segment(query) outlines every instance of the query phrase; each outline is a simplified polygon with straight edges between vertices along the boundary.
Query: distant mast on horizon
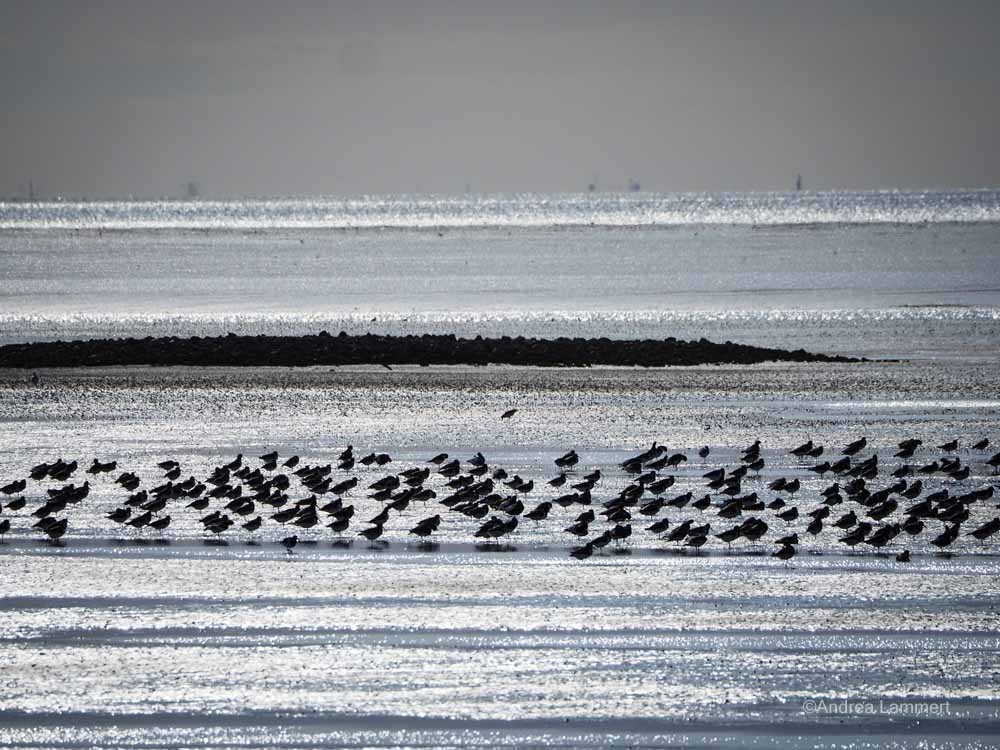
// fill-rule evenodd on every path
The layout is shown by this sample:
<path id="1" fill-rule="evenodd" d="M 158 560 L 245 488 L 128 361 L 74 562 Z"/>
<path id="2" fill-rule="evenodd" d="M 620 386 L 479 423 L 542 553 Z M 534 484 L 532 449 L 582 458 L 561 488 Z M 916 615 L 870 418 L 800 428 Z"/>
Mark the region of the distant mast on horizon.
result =
<path id="1" fill-rule="evenodd" d="M 796 179 L 795 190 L 797 191 L 801 191 L 802 189 L 802 178 L 801 174 L 798 174 Z"/>

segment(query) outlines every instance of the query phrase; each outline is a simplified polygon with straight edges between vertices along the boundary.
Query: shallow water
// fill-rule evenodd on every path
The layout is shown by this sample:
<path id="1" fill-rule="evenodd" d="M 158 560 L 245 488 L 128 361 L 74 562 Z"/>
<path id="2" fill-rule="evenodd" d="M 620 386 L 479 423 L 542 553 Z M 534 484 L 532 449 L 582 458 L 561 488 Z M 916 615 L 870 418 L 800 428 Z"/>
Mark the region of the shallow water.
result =
<path id="1" fill-rule="evenodd" d="M 624 545 L 579 563 L 566 554 L 576 540 L 561 531 L 581 509 L 556 509 L 545 524 L 523 523 L 507 544 L 475 546 L 475 522 L 428 503 L 390 520 L 382 547 L 317 526 L 289 556 L 276 541 L 289 532 L 270 520 L 256 536 L 236 532 L 205 540 L 192 510 L 170 509 L 176 519 L 166 533 L 124 533 L 103 516 L 127 494 L 99 476 L 90 497 L 72 510 L 64 547 L 45 545 L 19 521 L 0 550 L 0 635 L 6 668 L 0 674 L 0 746 L 311 747 L 354 746 L 715 746 L 733 743 L 791 747 L 859 747 L 858 727 L 872 746 L 990 747 L 1000 727 L 997 543 L 957 542 L 953 556 L 939 557 L 923 535 L 895 542 L 887 554 L 847 554 L 828 528 L 787 566 L 755 548 L 712 541 L 701 554 L 685 554 L 640 527 Z M 582 457 L 577 476 L 599 466 L 606 475 L 595 492 L 595 504 L 613 496 L 627 480 L 616 464 L 656 438 L 689 455 L 667 497 L 701 486 L 704 469 L 737 461 L 736 449 L 760 437 L 768 467 L 744 487 L 760 490 L 773 475 L 799 476 L 805 485 L 793 502 L 810 509 L 822 484 L 785 451 L 807 437 L 835 448 L 863 433 L 891 468 L 890 449 L 904 435 L 921 436 L 930 447 L 956 436 L 964 443 L 1000 432 L 997 370 L 986 364 L 932 362 L 822 367 L 799 365 L 679 368 L 670 370 L 470 368 L 200 370 L 127 368 L 49 373 L 38 388 L 8 370 L 0 383 L 0 464 L 11 477 L 57 455 L 116 459 L 152 485 L 155 461 L 171 455 L 198 477 L 241 451 L 249 457 L 273 448 L 312 463 L 330 462 L 345 444 L 392 453 L 392 465 L 357 472 L 366 481 L 422 462 L 441 449 L 463 459 L 482 449 L 491 463 L 537 481 L 526 505 L 557 494 L 541 481 L 554 475 L 553 458 L 574 446 Z M 421 547 L 405 531 L 418 519 L 437 512 L 445 516 L 435 546 Z M 998 484 L 978 453 L 959 453 L 973 469 L 967 488 Z M 354 526 L 380 508 L 359 490 L 346 497 L 360 508 Z M 802 529 L 801 519 L 786 526 L 765 510 L 773 535 Z M 892 559 L 903 543 L 915 552 L 909 566 Z M 701 513 L 668 508 L 662 513 L 676 522 Z M 989 518 L 996 501 L 974 505 L 975 519 Z M 836 714 L 844 698 L 872 707 Z M 706 462 L 693 453 L 704 442 L 713 448 Z M 941 713 L 901 716 L 932 704 Z M 498 418 L 511 405 L 521 409 L 511 421 Z"/>
<path id="2" fill-rule="evenodd" d="M 564 558 L 397 551 L 372 560 L 316 550 L 286 561 L 266 549 L 237 558 L 169 552 L 161 557 L 67 550 L 6 557 L 0 602 L 0 630 L 5 658 L 0 706 L 5 746 L 254 747 L 526 745 L 537 746 L 720 746 L 735 740 L 770 746 L 857 747 L 859 730 L 874 744 L 890 740 L 901 747 L 989 747 L 1000 725 L 998 613 L 990 602 L 998 571 L 996 560 L 920 560 L 907 567 L 883 560 L 824 558 L 786 566 L 768 559 L 619 557 L 582 566 Z M 846 699 L 865 702 L 877 713 L 843 716 L 828 707 Z M 939 706 L 937 717 L 894 715 L 917 706 Z"/>
<path id="3" fill-rule="evenodd" d="M 0 371 L 0 482 L 56 457 L 115 460 L 149 487 L 162 481 L 155 463 L 170 456 L 199 479 L 240 452 L 252 458 L 272 449 L 313 464 L 331 463 L 346 444 L 393 455 L 386 468 L 357 468 L 362 485 L 344 498 L 359 509 L 347 533 L 305 529 L 292 555 L 277 542 L 291 531 L 268 518 L 256 535 L 237 530 L 206 539 L 195 512 L 177 500 L 166 532 L 124 530 L 104 517 L 127 495 L 106 475 L 92 478 L 91 496 L 65 512 L 70 525 L 61 547 L 43 541 L 26 516 L 53 482 L 29 485 L 27 510 L 0 514 L 13 523 L 0 548 L 0 747 L 581 747 L 690 746 L 988 748 L 1000 737 L 1000 542 L 961 537 L 944 556 L 928 543 L 942 524 L 878 550 L 847 551 L 833 528 L 805 539 L 803 517 L 787 523 L 763 510 L 771 530 L 760 545 L 709 543 L 697 554 L 657 538 L 640 515 L 627 542 L 580 562 L 567 556 L 578 540 L 563 531 L 583 508 L 555 509 L 545 523 L 523 522 L 504 544 L 477 544 L 475 522 L 431 502 L 392 517 L 378 546 L 355 535 L 380 508 L 362 489 L 381 475 L 420 465 L 440 450 L 465 460 L 481 450 L 492 464 L 536 481 L 525 506 L 555 497 L 553 459 L 572 447 L 582 456 L 575 475 L 600 468 L 595 510 L 629 481 L 618 464 L 656 440 L 689 456 L 664 497 L 704 492 L 704 470 L 738 462 L 739 449 L 760 438 L 767 467 L 743 483 L 769 501 L 768 480 L 797 476 L 803 487 L 790 501 L 806 513 L 827 483 L 786 451 L 812 438 L 832 461 L 844 444 L 865 434 L 887 485 L 897 441 L 914 435 L 925 441 L 913 464 L 941 457 L 935 446 L 957 437 L 968 480 L 924 477 L 925 492 L 1000 487 L 986 460 L 1000 440 L 1000 204 L 996 193 L 725 196 L 519 196 L 479 199 L 0 205 L 0 342 L 99 336 L 348 332 L 698 338 L 904 359 L 858 365 L 772 365 L 654 370 L 485 368 L 122 368 L 43 371 L 37 387 L 20 371 Z M 800 552 L 788 565 L 769 556 L 774 537 L 802 533 Z M 432 545 L 419 545 L 407 529 L 438 511 L 444 519 Z M 730 527 L 712 511 L 667 508 L 658 515 Z M 996 498 L 973 504 L 965 531 L 998 514 Z M 909 565 L 894 561 L 904 545 L 914 553 Z M 985 436 L 994 444 L 985 452 L 967 448 Z M 443 498 L 443 480 L 435 475 L 427 481 Z"/>
<path id="4" fill-rule="evenodd" d="M 296 334 L 326 331 L 498 335 L 710 338 L 762 345 L 874 356 L 996 359 L 1000 328 L 1000 193 L 769 195 L 504 197 L 493 199 L 367 199 L 336 206 L 308 201 L 230 203 L 0 204 L 0 343 L 47 339 L 153 335 Z M 351 222 L 352 212 L 371 216 L 370 222 Z M 593 216 L 594 226 L 571 217 Z"/>

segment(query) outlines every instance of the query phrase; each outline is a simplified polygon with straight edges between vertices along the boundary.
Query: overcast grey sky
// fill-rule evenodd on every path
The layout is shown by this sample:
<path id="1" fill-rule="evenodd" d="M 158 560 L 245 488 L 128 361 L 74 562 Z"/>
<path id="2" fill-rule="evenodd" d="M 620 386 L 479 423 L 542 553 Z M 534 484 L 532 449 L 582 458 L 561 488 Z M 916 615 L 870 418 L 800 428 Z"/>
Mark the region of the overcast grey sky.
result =
<path id="1" fill-rule="evenodd" d="M 244 0 L 2 0 L 0 7 L 0 88 L 5 94 L 0 130 L 0 194 L 12 194 L 31 178 L 46 195 L 178 195 L 185 181 L 198 180 L 207 194 L 219 196 L 412 192 L 575 191 L 594 181 L 602 189 L 622 189 L 630 177 L 655 190 L 789 189 L 799 171 L 811 188 L 980 187 L 1000 185 L 1000 2 L 884 0 L 529 1 L 432 0 L 355 2 Z"/>

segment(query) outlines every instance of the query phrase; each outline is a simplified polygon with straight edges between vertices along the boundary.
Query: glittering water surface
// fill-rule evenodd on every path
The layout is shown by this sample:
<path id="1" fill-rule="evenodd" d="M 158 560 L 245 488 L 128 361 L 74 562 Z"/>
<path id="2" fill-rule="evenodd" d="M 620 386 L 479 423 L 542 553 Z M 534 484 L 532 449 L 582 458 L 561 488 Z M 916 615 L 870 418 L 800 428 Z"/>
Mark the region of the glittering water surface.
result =
<path id="1" fill-rule="evenodd" d="M 421 198 L 223 203 L 0 204 L 0 343 L 44 339 L 125 336 L 336 331 L 390 333 L 445 332 L 463 336 L 499 335 L 709 338 L 788 348 L 813 348 L 872 356 L 996 358 L 1000 326 L 1000 193 L 971 193 L 646 196 L 522 196 L 475 199 Z"/>
<path id="2" fill-rule="evenodd" d="M 576 540 L 562 531 L 582 508 L 556 509 L 545 523 L 523 522 L 508 544 L 476 546 L 472 534 L 478 523 L 436 505 L 412 507 L 386 524 L 387 545 L 371 548 L 352 531 L 297 530 L 303 542 L 288 556 L 276 541 L 290 531 L 269 519 L 255 536 L 239 530 L 206 540 L 194 511 L 175 502 L 168 532 L 126 532 L 104 517 L 126 494 L 104 476 L 94 478 L 91 497 L 72 509 L 64 547 L 45 545 L 20 513 L 0 552 L 0 638 L 5 667 L 0 673 L 0 746 L 323 747 L 701 745 L 990 747 L 1000 729 L 998 543 L 960 538 L 947 558 L 927 544 L 932 532 L 895 541 L 884 553 L 848 554 L 832 529 L 804 542 L 790 566 L 768 556 L 769 545 L 727 547 L 715 538 L 700 554 L 685 554 L 636 523 L 628 543 L 580 563 L 566 554 Z M 864 433 L 887 471 L 900 463 L 890 456 L 897 440 L 913 434 L 926 440 L 916 459 L 937 457 L 936 444 L 1000 435 L 1000 382 L 991 364 L 929 362 L 848 366 L 700 367 L 661 371 L 468 368 L 198 370 L 134 368 L 49 373 L 38 388 L 9 371 L 0 382 L 0 465 L 11 478 L 54 456 L 115 459 L 150 485 L 162 481 L 154 463 L 170 455 L 199 478 L 240 451 L 252 457 L 272 448 L 314 464 L 331 462 L 344 446 L 390 452 L 394 462 L 382 469 L 358 467 L 364 486 L 387 473 L 421 465 L 439 449 L 465 459 L 480 449 L 495 466 L 537 481 L 525 504 L 555 497 L 552 459 L 573 446 L 583 457 L 575 475 L 602 468 L 594 505 L 613 497 L 628 480 L 617 464 L 656 438 L 689 455 L 667 497 L 703 487 L 705 469 L 737 462 L 737 449 L 760 437 L 768 466 L 745 486 L 771 499 L 766 483 L 776 476 L 799 477 L 804 487 L 792 501 L 804 510 L 818 505 L 821 481 L 786 450 L 810 437 L 836 454 L 845 442 Z M 406 532 L 416 520 L 436 512 L 444 515 L 435 545 L 425 549 Z M 958 453 L 971 470 L 966 489 L 999 485 L 979 451 Z M 381 508 L 359 488 L 345 498 L 359 509 L 354 528 Z M 658 517 L 704 520 L 728 528 L 714 513 L 666 508 Z M 775 536 L 805 529 L 803 518 L 787 523 L 763 510 Z M 997 514 L 995 500 L 972 506 L 976 523 Z M 933 706 L 937 715 L 901 716 L 897 706 Z M 846 700 L 871 705 L 846 716 L 835 707 Z M 913 550 L 913 563 L 897 564 L 892 556 L 904 545 Z M 925 493 L 955 482 L 931 476 Z M 498 417 L 510 405 L 521 409 L 510 421 Z M 693 450 L 704 443 L 713 449 L 704 461 Z M 427 481 L 444 496 L 442 478 Z"/>
<path id="3" fill-rule="evenodd" d="M 933 518 L 919 536 L 900 535 L 886 549 L 847 550 L 831 527 L 814 538 L 803 531 L 826 483 L 787 450 L 812 438 L 833 461 L 844 444 L 865 434 L 882 467 L 876 487 L 888 485 L 896 443 L 910 435 L 925 440 L 912 463 L 941 458 L 936 446 L 958 438 L 967 480 L 926 475 L 922 495 L 944 488 L 953 493 L 1000 486 L 987 461 L 1000 441 L 1000 193 L 958 193 L 425 197 L 187 203 L 0 204 L 0 343 L 109 336 L 348 332 L 704 338 L 905 360 L 854 365 L 776 365 L 664 369 L 370 368 L 252 369 L 117 368 L 43 372 L 37 386 L 21 371 L 0 371 L 0 486 L 57 457 L 119 462 L 115 474 L 92 477 L 91 495 L 62 514 L 70 523 L 61 547 L 43 541 L 30 514 L 56 482 L 28 483 L 26 509 L 0 512 L 12 524 L 0 547 L 0 747 L 637 747 L 988 748 L 1000 737 L 1000 541 L 961 536 L 944 556 L 929 542 L 944 526 Z M 476 544 L 477 522 L 429 501 L 392 516 L 379 546 L 356 535 L 381 508 L 364 489 L 382 475 L 421 465 L 440 450 L 465 460 L 481 450 L 492 465 L 536 482 L 524 505 L 555 498 L 553 459 L 572 447 L 582 456 L 575 477 L 600 468 L 595 511 L 630 481 L 618 464 L 656 440 L 687 455 L 665 497 L 705 493 L 703 472 L 738 463 L 739 449 L 760 438 L 766 467 L 743 485 L 770 502 L 774 477 L 799 478 L 799 518 L 785 521 L 765 509 L 770 531 L 760 544 L 710 542 L 697 554 L 657 537 L 637 514 L 631 538 L 581 562 L 567 555 L 578 540 L 564 531 L 583 508 L 556 508 L 544 523 L 523 522 L 504 544 Z M 296 529 L 302 541 L 289 556 L 277 541 L 292 531 L 268 517 L 259 531 L 205 535 L 195 510 L 173 501 L 166 531 L 125 529 L 105 518 L 127 495 L 112 478 L 134 470 L 147 488 L 164 481 L 156 463 L 169 457 L 198 479 L 242 452 L 253 466 L 271 448 L 311 464 L 330 464 L 347 444 L 394 458 L 385 468 L 355 467 L 361 486 L 344 497 L 358 509 L 349 530 Z M 711 523 L 714 533 L 732 524 L 689 507 L 664 509 L 657 517 Z M 804 538 L 789 565 L 769 556 L 774 538 L 796 531 Z M 408 529 L 434 512 L 443 516 L 431 545 L 419 545 Z M 999 514 L 995 497 L 972 504 L 964 532 Z M 444 479 L 433 474 L 426 484 L 444 498 Z M 909 564 L 894 561 L 904 545 L 913 553 Z M 993 442 L 984 452 L 969 447 L 984 436 Z M 293 480 L 292 499 L 308 494 Z"/>
<path id="4" fill-rule="evenodd" d="M 536 194 L 437 196 L 408 195 L 383 197 L 284 199 L 253 199 L 241 201 L 115 201 L 35 203 L 0 203 L 0 228 L 74 227 L 135 228 L 362 228 L 465 227 L 702 225 L 725 224 L 772 225 L 1000 222 L 1000 190 L 972 191 L 925 191 L 665 194 L 649 193 Z"/>

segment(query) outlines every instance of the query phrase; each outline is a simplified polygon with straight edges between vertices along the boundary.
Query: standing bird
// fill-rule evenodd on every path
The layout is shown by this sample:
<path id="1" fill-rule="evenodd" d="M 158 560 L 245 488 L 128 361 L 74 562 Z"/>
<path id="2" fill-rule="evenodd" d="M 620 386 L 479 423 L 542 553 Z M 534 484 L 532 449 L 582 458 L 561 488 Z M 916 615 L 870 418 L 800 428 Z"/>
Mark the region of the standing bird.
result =
<path id="1" fill-rule="evenodd" d="M 151 522 L 148 525 L 152 528 L 158 531 L 161 531 L 167 528 L 170 524 L 172 519 L 170 515 L 166 515 Z"/>
<path id="2" fill-rule="evenodd" d="M 800 457 L 808 455 L 814 448 L 814 443 L 810 440 L 805 443 L 793 449 L 793 450 L 789 452 L 793 455 Z"/>
<path id="3" fill-rule="evenodd" d="M 422 538 L 427 538 L 439 528 L 441 518 L 439 514 L 425 519 L 418 522 L 414 527 L 409 530 L 409 533 Z"/>
<path id="4" fill-rule="evenodd" d="M 575 451 L 571 449 L 571 450 L 554 461 L 557 467 L 562 468 L 569 468 L 575 465 L 579 462 L 579 457 Z"/>
<path id="5" fill-rule="evenodd" d="M 546 519 L 552 507 L 552 503 L 548 501 L 543 501 L 537 505 L 534 509 L 525 514 L 525 518 L 538 522 Z"/>
<path id="6" fill-rule="evenodd" d="M 374 542 L 382 536 L 383 532 L 383 526 L 380 524 L 376 524 L 370 528 L 361 530 L 359 534 L 374 544 Z"/>
<path id="7" fill-rule="evenodd" d="M 959 534 L 959 525 L 954 525 L 952 526 L 946 526 L 943 532 L 933 539 L 930 543 L 938 548 L 943 549 L 956 540 Z"/>
<path id="8" fill-rule="evenodd" d="M 261 527 L 262 523 L 262 518 L 258 516 L 243 524 L 242 525 L 245 530 L 252 533 L 256 531 Z"/>
<path id="9" fill-rule="evenodd" d="M 843 455 L 852 456 L 859 452 L 867 445 L 867 440 L 865 436 L 860 439 L 850 443 L 843 449 L 842 453 Z"/>
<path id="10" fill-rule="evenodd" d="M 790 544 L 784 544 L 780 549 L 771 555 L 783 561 L 786 561 L 792 558 L 797 552 L 796 548 Z"/>
<path id="11" fill-rule="evenodd" d="M 287 552 L 290 556 L 293 552 L 294 547 L 298 544 L 299 539 L 297 535 L 293 535 L 288 537 L 283 538 L 280 542 L 285 548 Z"/>

